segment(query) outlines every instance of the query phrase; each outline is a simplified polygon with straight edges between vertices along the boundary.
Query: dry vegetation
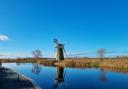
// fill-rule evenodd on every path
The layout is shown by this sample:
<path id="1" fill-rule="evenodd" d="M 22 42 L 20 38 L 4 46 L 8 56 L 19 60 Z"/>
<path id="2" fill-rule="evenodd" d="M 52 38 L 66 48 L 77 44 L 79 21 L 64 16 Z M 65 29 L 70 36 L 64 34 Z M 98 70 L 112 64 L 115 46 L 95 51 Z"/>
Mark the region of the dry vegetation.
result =
<path id="1" fill-rule="evenodd" d="M 63 61 L 55 63 L 56 66 L 65 67 L 89 67 L 98 68 L 96 67 L 104 68 L 102 67 L 107 68 L 121 68 L 128 69 L 128 59 L 126 58 L 118 58 L 108 59 L 104 59 L 101 61 L 100 59 L 96 59 L 92 58 L 88 59 L 87 58 L 85 59 L 67 59 Z"/>
<path id="2" fill-rule="evenodd" d="M 0 59 L 0 62 L 5 63 L 37 63 L 47 65 L 55 65 L 53 64 L 57 61 L 53 60 L 49 60 L 46 58 L 35 58 L 37 59 L 33 58 L 19 58 L 17 59 Z"/>
<path id="3" fill-rule="evenodd" d="M 102 62 L 100 59 L 96 58 L 81 58 L 73 59 L 69 58 L 71 59 L 66 59 L 63 61 L 57 62 L 57 61 L 53 59 L 49 59 L 49 61 L 46 57 L 46 59 L 38 58 L 39 59 L 26 58 L 22 59 L 18 58 L 20 59 L 4 59 L 2 60 L 1 58 L 0 62 L 6 62 L 10 63 L 14 62 L 19 63 L 36 63 L 53 66 L 66 67 L 73 67 L 84 68 L 88 67 L 91 68 L 89 67 L 94 68 L 114 68 L 127 69 L 128 71 L 128 58 L 113 58 L 109 59 L 111 58 L 106 58 L 102 59 Z"/>

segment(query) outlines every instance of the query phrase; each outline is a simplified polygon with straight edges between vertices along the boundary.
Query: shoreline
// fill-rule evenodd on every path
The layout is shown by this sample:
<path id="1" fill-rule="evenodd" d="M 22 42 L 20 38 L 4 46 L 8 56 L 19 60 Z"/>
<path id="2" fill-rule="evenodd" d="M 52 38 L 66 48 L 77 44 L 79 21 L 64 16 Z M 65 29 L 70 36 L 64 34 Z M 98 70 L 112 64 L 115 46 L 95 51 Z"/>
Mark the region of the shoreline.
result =
<path id="1" fill-rule="evenodd" d="M 23 59 L 1 59 L 0 62 L 5 63 L 35 63 L 42 64 L 46 66 L 50 66 L 65 67 L 69 67 L 84 68 L 88 67 L 93 68 L 104 68 L 102 67 L 109 68 L 118 68 L 127 69 L 128 71 L 128 58 L 109 58 L 105 59 L 107 58 L 102 59 L 102 62 L 101 59 L 95 58 L 76 58 L 78 59 L 74 58 L 69 58 L 59 62 L 55 60 L 51 59 L 52 60 L 45 58 L 46 59 L 41 58 L 37 59 L 30 58 L 30 59 L 25 58 Z"/>

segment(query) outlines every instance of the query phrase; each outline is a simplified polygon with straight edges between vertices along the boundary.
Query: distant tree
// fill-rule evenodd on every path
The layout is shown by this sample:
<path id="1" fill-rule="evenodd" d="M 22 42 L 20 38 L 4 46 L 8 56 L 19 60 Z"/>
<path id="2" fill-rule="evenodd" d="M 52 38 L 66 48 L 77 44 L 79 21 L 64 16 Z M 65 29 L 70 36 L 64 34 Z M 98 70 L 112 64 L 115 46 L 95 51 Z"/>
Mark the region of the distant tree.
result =
<path id="1" fill-rule="evenodd" d="M 32 53 L 33 57 L 36 58 L 42 58 L 42 54 L 41 50 L 37 49 L 38 50 L 34 50 Z"/>
<path id="2" fill-rule="evenodd" d="M 101 61 L 104 57 L 105 51 L 105 49 L 99 49 L 100 50 L 97 50 L 98 57 L 99 57 Z"/>

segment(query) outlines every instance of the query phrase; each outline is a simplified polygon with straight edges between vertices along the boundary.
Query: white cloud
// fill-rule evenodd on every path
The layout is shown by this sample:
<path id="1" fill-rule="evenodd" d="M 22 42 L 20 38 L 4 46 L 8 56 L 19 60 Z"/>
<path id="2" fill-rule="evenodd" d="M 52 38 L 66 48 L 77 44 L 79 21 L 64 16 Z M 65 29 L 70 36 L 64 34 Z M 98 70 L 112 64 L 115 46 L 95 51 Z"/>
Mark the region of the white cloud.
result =
<path id="1" fill-rule="evenodd" d="M 8 36 L 0 34 L 0 41 L 4 41 L 9 40 Z"/>

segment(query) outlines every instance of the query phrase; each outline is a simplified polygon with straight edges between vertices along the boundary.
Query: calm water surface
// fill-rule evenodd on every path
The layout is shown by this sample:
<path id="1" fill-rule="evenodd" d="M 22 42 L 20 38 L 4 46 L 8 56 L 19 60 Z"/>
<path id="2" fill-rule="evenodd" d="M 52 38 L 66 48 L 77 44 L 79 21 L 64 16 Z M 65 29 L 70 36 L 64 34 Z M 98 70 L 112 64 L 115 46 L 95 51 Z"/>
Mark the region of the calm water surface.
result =
<path id="1" fill-rule="evenodd" d="M 108 71 L 103 70 L 94 68 L 79 69 L 73 68 L 64 68 L 50 67 L 46 67 L 42 65 L 26 63 L 27 64 L 5 63 L 4 62 L 3 66 L 10 68 L 30 78 L 39 86 L 43 89 L 128 89 L 128 74 L 124 73 L 120 73 Z"/>

